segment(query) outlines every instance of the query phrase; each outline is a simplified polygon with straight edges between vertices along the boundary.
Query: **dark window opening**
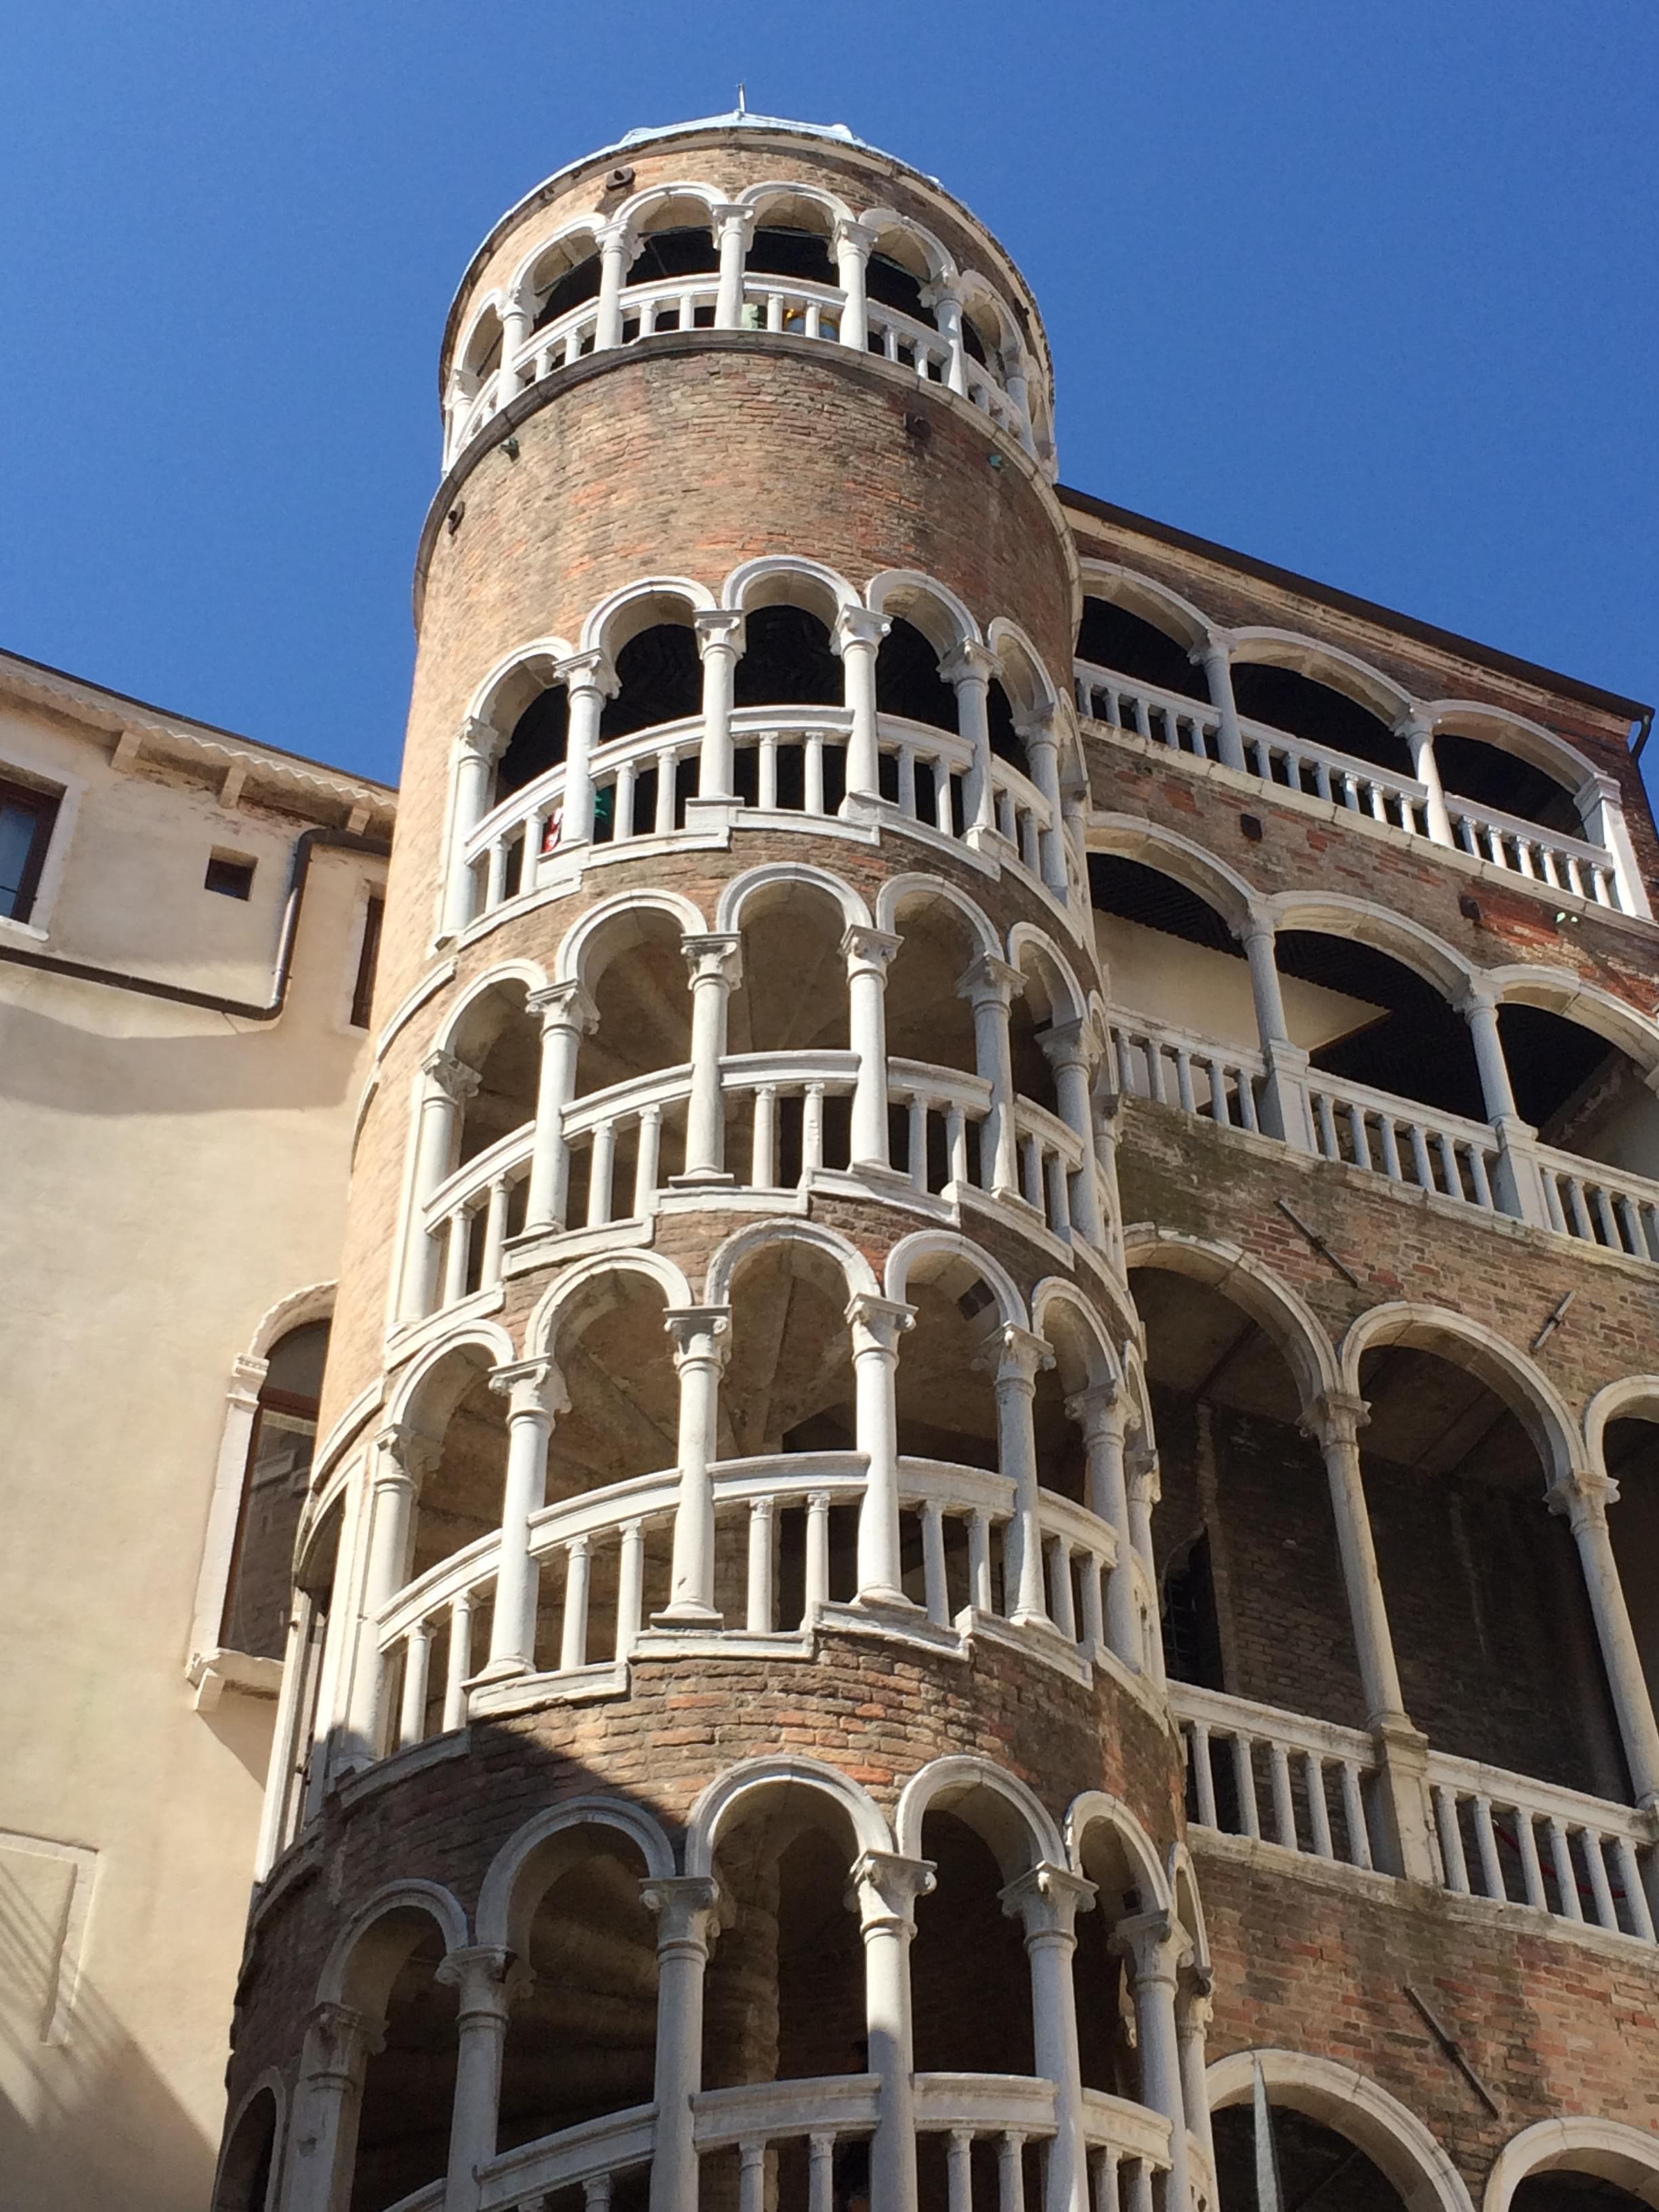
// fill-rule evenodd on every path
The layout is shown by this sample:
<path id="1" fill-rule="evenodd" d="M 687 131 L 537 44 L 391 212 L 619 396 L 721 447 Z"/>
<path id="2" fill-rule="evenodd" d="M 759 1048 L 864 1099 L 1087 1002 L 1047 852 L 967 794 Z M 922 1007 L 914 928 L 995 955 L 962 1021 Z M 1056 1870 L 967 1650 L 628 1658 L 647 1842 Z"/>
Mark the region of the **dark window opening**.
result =
<path id="1" fill-rule="evenodd" d="M 601 743 L 665 723 L 697 716 L 702 708 L 702 669 L 694 631 L 684 625 L 659 624 L 639 633 L 621 647 L 616 658 L 618 694 L 605 703 L 599 726 Z"/>
<path id="2" fill-rule="evenodd" d="M 1519 1115 L 1537 1128 L 1545 1143 L 1596 1161 L 1651 1176 L 1659 1164 L 1659 1109 L 1638 1066 L 1623 1051 L 1581 1024 L 1534 1006 L 1507 1002 L 1498 1009 L 1500 1037 Z"/>
<path id="3" fill-rule="evenodd" d="M 965 314 L 962 319 L 962 336 L 964 350 L 978 365 L 989 368 L 989 361 L 986 347 L 975 325 Z"/>
<path id="4" fill-rule="evenodd" d="M 204 888 L 213 892 L 245 902 L 251 897 L 256 864 L 252 860 L 216 854 L 209 858 L 204 878 Z"/>
<path id="5" fill-rule="evenodd" d="M 933 330 L 938 327 L 935 313 L 922 303 L 923 283 L 899 263 L 879 252 L 872 252 L 868 258 L 866 280 L 866 297 L 871 301 L 896 309 L 915 321 Z M 880 340 L 872 335 L 871 342 L 872 349 L 880 349 Z"/>
<path id="6" fill-rule="evenodd" d="M 532 327 L 538 330 L 578 307 L 597 298 L 600 287 L 601 258 L 594 252 L 556 278 L 536 316 Z"/>
<path id="7" fill-rule="evenodd" d="M 746 268 L 750 274 L 771 275 L 832 288 L 838 286 L 838 272 L 826 239 L 820 234 L 793 227 L 766 226 L 756 230 L 746 256 Z"/>
<path id="8" fill-rule="evenodd" d="M 8 781 L 0 781 L 0 916 L 27 924 L 32 914 L 62 794 L 58 792 Z"/>
<path id="9" fill-rule="evenodd" d="M 1486 1119 L 1486 1109 L 1468 1024 L 1433 985 L 1391 956 L 1352 939 L 1293 930 L 1279 933 L 1275 956 L 1280 973 L 1362 1001 L 1370 1012 L 1354 1009 L 1357 1025 L 1312 1048 L 1311 1064 L 1316 1071 L 1480 1122 Z"/>
<path id="10" fill-rule="evenodd" d="M 489 326 L 490 333 L 489 343 L 482 353 L 472 352 L 465 365 L 481 383 L 499 367 L 501 359 L 503 334 L 500 323 L 492 315 Z"/>
<path id="11" fill-rule="evenodd" d="M 1135 860 L 1113 854 L 1093 854 L 1088 856 L 1091 906 L 1099 911 L 1177 938 L 1193 945 L 1243 958 L 1243 950 L 1222 915 L 1181 881 Z"/>
<path id="12" fill-rule="evenodd" d="M 1443 729 L 1434 735 L 1434 752 L 1442 785 L 1447 794 L 1473 801 L 1476 807 L 1516 817 L 1579 840 L 1585 836 L 1581 816 L 1570 792 L 1541 769 L 1483 740 Z"/>
<path id="13" fill-rule="evenodd" d="M 940 675 L 939 653 L 923 633 L 902 617 L 894 621 L 878 651 L 876 676 L 878 709 L 951 732 L 958 730 L 957 690 Z"/>
<path id="14" fill-rule="evenodd" d="M 1177 694 L 1208 703 L 1208 691 L 1201 672 L 1190 659 L 1186 648 L 1151 623 L 1124 608 L 1095 598 L 1086 598 L 1077 642 L 1078 659 Z"/>
<path id="15" fill-rule="evenodd" d="M 1166 1669 L 1171 1679 L 1219 1692 L 1225 1686 L 1208 1534 L 1200 1535 L 1165 1571 L 1163 1593 L 1162 1636 Z"/>
<path id="16" fill-rule="evenodd" d="M 668 228 L 651 234 L 644 240 L 627 276 L 628 285 L 641 285 L 686 276 L 716 273 L 720 261 L 711 231 L 700 226 Z"/>
<path id="17" fill-rule="evenodd" d="M 993 755 L 1018 769 L 1023 775 L 1030 776 L 1030 764 L 1024 744 L 1015 726 L 1012 705 L 1001 684 L 993 678 L 988 690 L 988 714 L 990 748 Z"/>
<path id="18" fill-rule="evenodd" d="M 1332 687 L 1291 670 L 1260 664 L 1235 662 L 1231 675 L 1238 714 L 1279 731 L 1408 777 L 1413 772 L 1409 749 L 1379 717 Z"/>
<path id="19" fill-rule="evenodd" d="M 372 894 L 367 901 L 349 1018 L 352 1026 L 367 1029 L 369 1025 L 385 909 L 384 896 Z"/>
<path id="20" fill-rule="evenodd" d="M 554 686 L 539 695 L 520 717 L 496 769 L 495 795 L 498 803 L 565 760 L 568 723 L 568 696 L 562 685 Z"/>
<path id="21" fill-rule="evenodd" d="M 745 623 L 745 648 L 734 670 L 734 702 L 739 707 L 781 704 L 812 704 L 841 706 L 845 692 L 840 660 L 831 648 L 828 628 L 816 616 L 794 606 L 772 605 L 750 611 Z"/>
<path id="22" fill-rule="evenodd" d="M 328 1321 L 318 1321 L 293 1328 L 271 1348 L 246 1458 L 239 1518 L 220 1632 L 222 1646 L 254 1656 L 281 1659 L 284 1653 L 289 1608 L 293 1551 L 316 1439 L 318 1410 L 330 1331 Z"/>
<path id="23" fill-rule="evenodd" d="M 1270 2107 L 1270 2123 L 1282 2205 L 1317 2212 L 1404 2212 L 1404 2201 L 1372 2160 L 1346 2138 L 1297 2112 L 1281 2106 Z M 1218 2195 L 1229 2212 L 1257 2212 L 1260 2202 L 1255 2183 L 1258 2154 L 1251 2105 L 1243 2104 L 1225 2108 L 1213 2116 Z"/>

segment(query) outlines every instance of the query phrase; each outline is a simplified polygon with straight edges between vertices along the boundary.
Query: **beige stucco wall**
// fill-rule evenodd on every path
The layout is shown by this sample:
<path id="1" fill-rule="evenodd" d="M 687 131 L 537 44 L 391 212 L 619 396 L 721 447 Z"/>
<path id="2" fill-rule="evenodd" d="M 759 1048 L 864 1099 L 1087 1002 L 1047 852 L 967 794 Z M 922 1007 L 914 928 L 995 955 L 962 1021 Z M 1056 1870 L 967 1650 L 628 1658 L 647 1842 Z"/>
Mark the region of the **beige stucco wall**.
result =
<path id="1" fill-rule="evenodd" d="M 67 2212 L 197 2212 L 207 2204 L 222 2115 L 222 2070 L 274 1705 L 234 1692 L 202 1714 L 186 1680 L 192 1607 L 232 1362 L 276 1300 L 335 1273 L 350 1130 L 367 1041 L 347 1024 L 367 888 L 383 871 L 373 856 L 320 849 L 314 854 L 286 1012 L 268 1025 L 0 963 L 0 1364 L 5 1536 L 0 1553 L 0 2202 Z M 0 942 L 257 1001 L 266 998 L 298 815 L 223 807 L 215 793 L 156 767 L 112 768 L 110 740 L 27 710 L 0 710 L 0 757 L 73 785 L 78 802 L 44 890 L 45 940 L 0 923 Z M 257 859 L 254 896 L 245 904 L 203 890 L 206 855 L 214 847 Z M 42 2039 L 82 1912 L 79 1978 L 61 2041 Z"/>
<path id="2" fill-rule="evenodd" d="M 1097 910 L 1094 916 L 1096 944 L 1114 1003 L 1172 1026 L 1239 1049 L 1255 1050 L 1260 1043 L 1247 961 L 1206 946 L 1193 945 L 1164 932 Z M 1311 1052 L 1376 1019 L 1381 1009 L 1357 997 L 1289 976 L 1279 979 L 1288 1033 L 1295 1044 Z"/>

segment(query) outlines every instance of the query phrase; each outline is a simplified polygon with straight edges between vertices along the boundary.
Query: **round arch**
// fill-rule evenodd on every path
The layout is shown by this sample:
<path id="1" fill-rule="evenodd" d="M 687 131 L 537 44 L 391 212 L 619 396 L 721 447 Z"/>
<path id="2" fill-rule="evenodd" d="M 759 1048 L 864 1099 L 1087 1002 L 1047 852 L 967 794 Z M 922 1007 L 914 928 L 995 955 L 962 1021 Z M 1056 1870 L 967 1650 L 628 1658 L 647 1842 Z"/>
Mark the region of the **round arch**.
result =
<path id="1" fill-rule="evenodd" d="M 761 1794 L 804 1792 L 829 1802 L 849 1821 L 860 1852 L 890 1852 L 895 1846 L 886 1822 L 873 1800 L 860 1784 L 829 1764 L 805 1757 L 757 1757 L 729 1768 L 705 1790 L 694 1806 L 687 1826 L 684 1856 L 688 1875 L 710 1875 L 720 1836 L 738 1806 Z"/>
<path id="2" fill-rule="evenodd" d="M 1030 1298 L 1031 1327 L 1036 1334 L 1047 1337 L 1050 1316 L 1060 1310 L 1074 1319 L 1091 1350 L 1089 1388 L 1109 1384 L 1121 1387 L 1127 1378 L 1126 1366 L 1101 1318 L 1073 1282 L 1064 1277 L 1048 1276 L 1039 1281 Z M 1107 1289 L 1119 1324 L 1127 1335 L 1133 1335 L 1140 1325 L 1131 1304 L 1116 1285 L 1097 1283 L 1096 1289 Z"/>
<path id="3" fill-rule="evenodd" d="M 775 179 L 745 187 L 735 196 L 734 204 L 753 209 L 757 227 L 765 210 L 780 201 L 809 203 L 828 217 L 831 227 L 837 222 L 854 220 L 849 204 L 825 188 L 807 181 Z"/>
<path id="4" fill-rule="evenodd" d="M 1259 2065 L 1272 2100 L 1330 2128 L 1366 2154 L 1401 2197 L 1409 2212 L 1474 2212 L 1473 2203 L 1453 2162 L 1423 2122 L 1379 2085 L 1335 2061 L 1286 2050 L 1264 2049 L 1233 2052 L 1211 2064 L 1206 2075 L 1212 2112 L 1249 2101 L 1254 2093 L 1255 2069 Z"/>
<path id="5" fill-rule="evenodd" d="M 1180 1838 L 1170 1846 L 1166 1870 L 1173 1913 L 1193 1941 L 1194 1966 L 1201 1975 L 1212 1971 L 1212 1956 L 1208 1942 L 1207 1925 L 1194 1863 L 1187 1842 Z"/>
<path id="6" fill-rule="evenodd" d="M 1629 2191 L 1641 2203 L 1659 2208 L 1659 2136 L 1623 2124 L 1589 2117 L 1569 2116 L 1540 2122 L 1522 2131 L 1504 2147 L 1492 2169 L 1482 2200 L 1481 2212 L 1508 2212 L 1519 2184 L 1532 2175 L 1550 2171 L 1575 2171 L 1608 2180 Z"/>
<path id="7" fill-rule="evenodd" d="M 938 905 L 947 906 L 962 915 L 984 956 L 1000 959 L 1002 948 L 996 931 L 988 918 L 967 894 L 936 876 L 912 873 L 886 878 L 879 889 L 875 912 L 875 927 L 886 933 L 902 934 L 898 917 L 901 908 L 911 900 L 923 899 Z"/>
<path id="8" fill-rule="evenodd" d="M 495 664 L 477 689 L 468 706 L 466 719 L 488 724 L 506 735 L 535 697 L 562 680 L 557 674 L 557 665 L 570 659 L 576 649 L 562 635 L 552 634 L 521 645 Z"/>
<path id="9" fill-rule="evenodd" d="M 546 989 L 549 981 L 545 969 L 537 962 L 521 958 L 507 961 L 473 979 L 447 1011 L 442 1025 L 433 1042 L 435 1049 L 453 1054 L 468 1018 L 491 994 L 507 985 L 521 984 L 527 993 Z"/>
<path id="10" fill-rule="evenodd" d="M 1107 1827 L 1120 1843 L 1128 1863 L 1139 1873 L 1148 1910 L 1170 1911 L 1175 1893 L 1152 1840 L 1139 1818 L 1117 1796 L 1099 1790 L 1080 1793 L 1067 1808 L 1064 1823 L 1066 1863 L 1074 1874 L 1083 1875 L 1083 1852 L 1091 1830 L 1098 1825 Z"/>
<path id="11" fill-rule="evenodd" d="M 857 218 L 861 226 L 876 233 L 876 251 L 884 250 L 886 241 L 895 239 L 908 245 L 925 265 L 924 281 L 955 283 L 959 275 L 956 263 L 940 240 L 922 226 L 890 207 L 883 205 L 865 209 Z"/>
<path id="12" fill-rule="evenodd" d="M 744 612 L 771 605 L 799 605 L 832 628 L 842 610 L 859 605 L 858 593 L 839 571 L 803 556 L 774 554 L 752 559 L 732 570 L 721 585 L 720 606 Z"/>
<path id="13" fill-rule="evenodd" d="M 529 1881 L 546 1874 L 550 1881 L 560 1872 L 558 1839 L 568 1837 L 573 1844 L 582 1830 L 603 1829 L 623 1837 L 638 1849 L 650 1879 L 667 1879 L 676 1873 L 673 1850 L 663 1829 L 649 1814 L 629 1801 L 595 1794 L 581 1796 L 533 1816 L 512 1834 L 493 1857 L 480 1888 L 476 1916 L 478 1944 L 523 1952 L 526 1945 L 531 1901 L 525 1893 Z"/>
<path id="14" fill-rule="evenodd" d="M 944 1229 L 915 1231 L 899 1240 L 888 1255 L 884 1273 L 883 1295 L 895 1303 L 905 1303 L 910 1276 L 918 1262 L 936 1255 L 957 1258 L 970 1267 L 994 1293 L 1001 1324 L 1024 1328 L 1029 1326 L 1026 1305 L 1011 1274 L 991 1255 L 959 1232 Z"/>
<path id="15" fill-rule="evenodd" d="M 679 924 L 682 936 L 707 933 L 708 924 L 702 910 L 687 896 L 662 888 L 619 893 L 605 899 L 583 915 L 561 941 L 554 966 L 556 981 L 576 982 L 591 992 L 604 969 L 592 965 L 595 941 L 616 923 L 646 910 L 664 913 Z M 625 936 L 612 950 L 624 950 Z"/>
<path id="16" fill-rule="evenodd" d="M 392 1425 L 409 1421 L 432 1374 L 458 1352 L 471 1348 L 488 1353 L 490 1365 L 511 1364 L 518 1356 L 508 1330 L 493 1321 L 476 1320 L 445 1336 L 441 1340 L 425 1348 L 400 1377 L 386 1407 L 386 1425 Z"/>
<path id="17" fill-rule="evenodd" d="M 639 579 L 601 599 L 586 615 L 581 627 L 580 649 L 583 652 L 600 650 L 612 663 L 621 648 L 640 632 L 664 621 L 686 623 L 697 612 L 715 611 L 717 603 L 712 591 L 695 579 L 676 576 Z"/>
<path id="18" fill-rule="evenodd" d="M 1595 764 L 1559 733 L 1512 712 L 1480 702 L 1455 699 L 1442 699 L 1419 704 L 1415 711 L 1429 724 L 1431 732 L 1468 735 L 1493 744 L 1559 781 L 1571 797 L 1601 774 Z"/>
<path id="19" fill-rule="evenodd" d="M 1659 1423 L 1659 1374 L 1627 1376 L 1606 1385 L 1592 1399 L 1584 1414 L 1583 1430 L 1590 1465 L 1601 1468 L 1604 1460 L 1605 1431 L 1609 1425 L 1621 1419 L 1636 1418 Z"/>
<path id="20" fill-rule="evenodd" d="M 316 2003 L 343 2005 L 375 2019 L 384 2009 L 386 1998 L 410 1946 L 395 1938 L 378 1944 L 371 1940 L 376 1925 L 398 1913 L 417 1913 L 437 1924 L 447 1954 L 465 1948 L 470 1938 L 466 1914 L 450 1890 L 433 1881 L 412 1879 L 386 1886 L 363 1905 L 336 1940 L 318 1980 Z"/>
<path id="21" fill-rule="evenodd" d="M 958 1753 L 931 1761 L 911 1778 L 901 1795 L 895 1820 L 896 1850 L 902 1856 L 921 1859 L 924 1822 L 929 1810 L 953 1812 L 975 1829 L 997 1860 L 1006 1881 L 1039 1864 L 1066 1867 L 1066 1844 L 1056 1824 L 1028 1784 L 982 1759 Z"/>
<path id="22" fill-rule="evenodd" d="M 1153 1229 L 1126 1233 L 1125 1269 L 1155 1268 L 1187 1276 L 1224 1295 L 1256 1322 L 1282 1354 L 1291 1370 L 1304 1413 L 1313 1410 L 1320 1396 L 1343 1389 L 1342 1370 L 1328 1334 L 1301 1297 L 1238 1247 Z"/>
<path id="23" fill-rule="evenodd" d="M 1612 994 L 1566 972 L 1532 965 L 1515 964 L 1484 972 L 1482 980 L 1491 985 L 1500 1003 L 1531 1005 L 1589 1028 L 1650 1073 L 1659 1068 L 1659 1024 Z"/>
<path id="24" fill-rule="evenodd" d="M 210 2201 L 213 2212 L 273 2212 L 279 2200 L 285 2147 L 288 2100 L 287 2087 L 278 2069 L 268 2066 L 231 2112 L 226 2125 Z M 259 2151 L 257 2137 L 252 2146 L 253 2163 L 246 2163 L 245 2130 L 256 2114 L 261 2099 L 268 2100 L 271 2112 L 266 2185 L 257 2199 L 252 2193 Z"/>
<path id="25" fill-rule="evenodd" d="M 1534 1362 L 1493 1331 L 1462 1314 L 1421 1302 L 1397 1301 L 1372 1308 L 1352 1322 L 1340 1346 L 1341 1389 L 1358 1397 L 1362 1360 L 1368 1351 L 1399 1345 L 1434 1352 L 1476 1376 L 1513 1412 L 1538 1451 L 1550 1481 L 1563 1480 L 1573 1472 L 1578 1425 L 1562 1397 Z"/>
<path id="26" fill-rule="evenodd" d="M 687 179 L 676 179 L 646 187 L 621 204 L 612 220 L 635 244 L 644 235 L 648 217 L 680 202 L 701 206 L 713 230 L 715 206 L 725 203 L 726 195 L 715 185 Z"/>
<path id="27" fill-rule="evenodd" d="M 942 658 L 965 643 L 982 641 L 980 627 L 962 600 L 937 580 L 921 571 L 896 568 L 882 571 L 871 580 L 865 592 L 865 604 L 875 613 L 901 617 L 922 632 Z"/>
<path id="28" fill-rule="evenodd" d="M 261 1317 L 252 1334 L 246 1357 L 264 1359 L 279 1339 L 291 1330 L 316 1322 L 331 1320 L 334 1309 L 337 1285 L 332 1280 L 314 1284 L 293 1292 L 272 1304 Z"/>
<path id="29" fill-rule="evenodd" d="M 1082 593 L 1121 607 L 1161 630 L 1190 652 L 1208 643 L 1214 626 L 1200 609 L 1160 581 L 1117 564 L 1085 560 L 1081 562 Z"/>
<path id="30" fill-rule="evenodd" d="M 1060 701 L 1059 693 L 1038 650 L 1024 630 L 1010 618 L 1000 615 L 992 620 L 987 634 L 987 645 L 1000 663 L 1004 685 L 1015 715 L 1036 716 L 1055 712 Z"/>
<path id="31" fill-rule="evenodd" d="M 1343 894 L 1284 892 L 1263 902 L 1277 931 L 1322 933 L 1355 939 L 1395 958 L 1456 1006 L 1477 979 L 1479 970 L 1436 933 L 1414 921 L 1372 901 Z"/>
<path id="32" fill-rule="evenodd" d="M 1050 1022 L 1084 1021 L 1089 1012 L 1089 1000 L 1069 959 L 1043 927 L 1031 921 L 1022 921 L 1014 924 L 1008 935 L 1006 955 L 1009 965 L 1020 969 L 1024 952 L 1031 951 L 1058 980 L 1069 1003 L 1065 1011 L 1053 1010 Z"/>
<path id="33" fill-rule="evenodd" d="M 556 1367 L 563 1353 L 563 1338 L 569 1328 L 591 1320 L 605 1309 L 607 1285 L 620 1275 L 638 1275 L 660 1288 L 668 1308 L 691 1306 L 695 1302 L 690 1280 L 672 1261 L 653 1250 L 641 1249 L 596 1255 L 561 1273 L 533 1310 L 525 1331 L 526 1358 L 550 1359 Z"/>
<path id="34" fill-rule="evenodd" d="M 537 280 L 542 264 L 556 252 L 564 252 L 585 240 L 590 253 L 599 252 L 603 218 L 589 213 L 573 217 L 552 234 L 539 240 L 519 263 L 504 290 L 507 298 L 522 298 L 527 293 L 539 289 Z M 574 258 L 586 258 L 586 255 L 574 256 L 568 265 L 574 266 Z"/>
<path id="35" fill-rule="evenodd" d="M 1230 633 L 1231 659 L 1235 664 L 1260 665 L 1286 669 L 1338 691 L 1391 726 L 1402 716 L 1416 710 L 1417 703 L 1409 692 L 1370 664 L 1340 648 L 1295 632 L 1267 626 L 1249 625 Z"/>
<path id="36" fill-rule="evenodd" d="M 1242 875 L 1189 839 L 1138 817 L 1110 814 L 1091 820 L 1087 834 L 1088 852 L 1103 854 L 1139 862 L 1178 880 L 1213 908 L 1236 935 L 1242 935 L 1253 915 L 1262 910 L 1262 898 Z"/>
<path id="37" fill-rule="evenodd" d="M 871 913 L 860 893 L 829 872 L 791 862 L 773 862 L 750 868 L 726 885 L 720 896 L 715 927 L 720 933 L 734 932 L 741 928 L 743 910 L 756 893 L 777 885 L 819 889 L 838 904 L 848 927 L 869 927 Z"/>
<path id="38" fill-rule="evenodd" d="M 705 1280 L 704 1302 L 710 1306 L 729 1305 L 733 1278 L 744 1260 L 773 1243 L 799 1243 L 827 1255 L 842 1271 L 850 1295 L 880 1295 L 880 1285 L 868 1261 L 851 1241 L 824 1226 L 798 1219 L 782 1218 L 764 1220 L 732 1233 L 717 1249 L 709 1261 Z"/>

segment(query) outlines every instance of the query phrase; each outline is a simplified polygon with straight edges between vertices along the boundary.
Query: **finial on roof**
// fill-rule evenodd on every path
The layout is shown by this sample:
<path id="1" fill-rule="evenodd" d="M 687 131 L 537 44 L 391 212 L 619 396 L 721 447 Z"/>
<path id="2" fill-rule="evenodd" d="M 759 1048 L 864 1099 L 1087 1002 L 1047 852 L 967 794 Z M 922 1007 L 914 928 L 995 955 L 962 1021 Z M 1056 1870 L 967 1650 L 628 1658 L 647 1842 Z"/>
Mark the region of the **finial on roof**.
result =
<path id="1" fill-rule="evenodd" d="M 738 87 L 737 112 L 739 117 L 745 116 L 747 112 L 746 103 L 746 84 L 740 80 Z"/>

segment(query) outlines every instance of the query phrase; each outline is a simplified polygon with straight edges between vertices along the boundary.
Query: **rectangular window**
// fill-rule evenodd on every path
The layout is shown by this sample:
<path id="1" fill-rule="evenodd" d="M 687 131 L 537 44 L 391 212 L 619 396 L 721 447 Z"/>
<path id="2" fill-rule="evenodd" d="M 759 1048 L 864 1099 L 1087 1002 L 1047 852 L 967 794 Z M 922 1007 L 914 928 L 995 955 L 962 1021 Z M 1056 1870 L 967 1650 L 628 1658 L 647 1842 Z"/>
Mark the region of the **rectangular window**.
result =
<path id="1" fill-rule="evenodd" d="M 0 780 L 0 916 L 26 924 L 31 918 L 60 799 L 61 793 Z"/>
<path id="2" fill-rule="evenodd" d="M 349 1018 L 352 1026 L 367 1029 L 369 1024 L 385 907 L 384 897 L 371 894 L 366 903 L 363 929 Z"/>
<path id="3" fill-rule="evenodd" d="M 250 899 L 256 865 L 254 861 L 229 854 L 216 853 L 210 856 L 204 878 L 204 889 L 244 901 Z"/>

